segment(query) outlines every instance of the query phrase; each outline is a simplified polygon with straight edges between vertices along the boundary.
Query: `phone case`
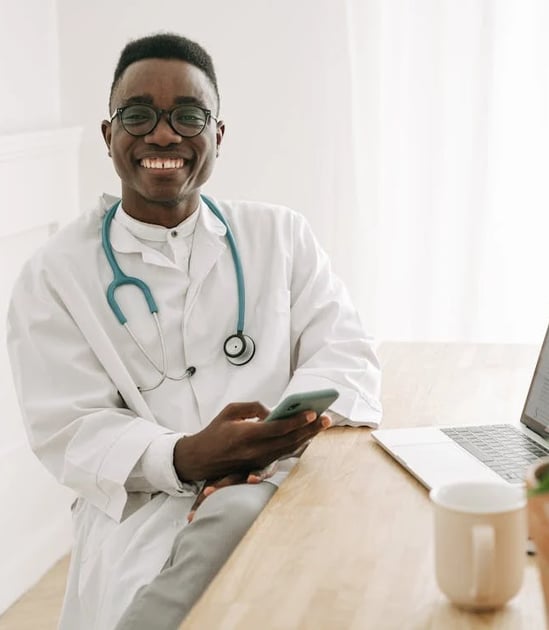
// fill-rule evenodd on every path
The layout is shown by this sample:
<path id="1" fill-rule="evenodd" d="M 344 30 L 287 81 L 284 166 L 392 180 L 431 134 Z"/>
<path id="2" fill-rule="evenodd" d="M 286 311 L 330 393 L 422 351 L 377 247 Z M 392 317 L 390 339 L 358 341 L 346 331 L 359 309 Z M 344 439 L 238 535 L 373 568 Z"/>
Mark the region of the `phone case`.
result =
<path id="1" fill-rule="evenodd" d="M 312 410 L 320 415 L 338 398 L 339 394 L 335 389 L 325 389 L 293 394 L 287 397 L 268 415 L 265 421 L 277 420 L 287 418 L 303 411 Z"/>

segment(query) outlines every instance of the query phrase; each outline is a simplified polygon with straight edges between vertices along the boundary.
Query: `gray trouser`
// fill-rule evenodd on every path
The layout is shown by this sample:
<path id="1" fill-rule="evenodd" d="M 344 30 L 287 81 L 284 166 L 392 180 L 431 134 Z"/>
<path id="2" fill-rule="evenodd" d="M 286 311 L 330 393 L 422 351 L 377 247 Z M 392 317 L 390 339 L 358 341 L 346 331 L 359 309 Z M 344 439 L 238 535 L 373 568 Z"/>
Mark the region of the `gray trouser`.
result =
<path id="1" fill-rule="evenodd" d="M 257 484 L 243 484 L 220 489 L 207 498 L 197 511 L 192 523 L 184 527 L 175 538 L 171 554 L 158 576 L 150 583 L 140 588 L 114 630 L 176 630 L 180 624 L 275 492 L 277 487 L 267 481 Z"/>

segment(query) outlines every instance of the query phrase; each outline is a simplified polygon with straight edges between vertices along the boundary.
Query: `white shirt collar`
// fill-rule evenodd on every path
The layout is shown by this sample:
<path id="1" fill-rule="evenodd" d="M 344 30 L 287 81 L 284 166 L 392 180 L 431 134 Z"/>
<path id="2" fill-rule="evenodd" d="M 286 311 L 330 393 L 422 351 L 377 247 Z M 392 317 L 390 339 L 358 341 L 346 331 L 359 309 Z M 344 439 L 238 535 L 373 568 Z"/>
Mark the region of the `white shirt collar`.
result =
<path id="1" fill-rule="evenodd" d="M 191 235 L 196 226 L 201 208 L 201 203 L 198 207 L 192 214 L 175 227 L 169 228 L 155 224 L 151 224 L 140 221 L 134 218 L 127 213 L 121 203 L 116 212 L 114 219 L 134 236 L 139 240 L 150 241 L 166 242 L 170 232 L 175 231 L 179 232 L 183 236 Z"/>
<path id="2" fill-rule="evenodd" d="M 155 259 L 160 255 L 145 244 L 144 237 L 145 231 L 151 241 L 163 235 L 162 240 L 165 240 L 170 229 L 140 222 L 130 217 L 119 207 L 111 225 L 110 240 L 113 250 L 119 253 L 141 253 L 146 261 L 151 257 Z M 200 238 L 196 238 L 196 243 L 201 243 L 208 234 L 217 238 L 223 238 L 226 232 L 226 227 L 209 209 L 202 200 L 200 206 L 188 219 L 195 221 L 194 228 L 201 234 Z M 100 197 L 100 214 L 107 212 L 110 207 L 120 199 L 105 193 Z M 146 228 L 139 236 L 135 235 L 130 227 L 134 222 Z M 124 224 L 125 219 L 119 220 L 119 214 L 128 216 L 128 225 Z M 179 225 L 171 230 L 178 229 Z M 150 226 L 154 229 L 149 231 Z"/>

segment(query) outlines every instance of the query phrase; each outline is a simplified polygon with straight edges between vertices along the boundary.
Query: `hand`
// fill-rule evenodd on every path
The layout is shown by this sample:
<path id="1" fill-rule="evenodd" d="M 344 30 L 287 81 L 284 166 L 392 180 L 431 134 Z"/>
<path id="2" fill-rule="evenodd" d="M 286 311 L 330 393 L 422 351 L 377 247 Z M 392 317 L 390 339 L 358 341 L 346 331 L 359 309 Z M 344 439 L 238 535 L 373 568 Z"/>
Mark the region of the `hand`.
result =
<path id="1" fill-rule="evenodd" d="M 217 480 L 238 473 L 246 476 L 250 471 L 261 470 L 277 459 L 294 452 L 306 444 L 320 431 L 330 426 L 331 422 L 327 416 L 317 417 L 314 411 L 302 412 L 286 419 L 265 423 L 247 421 L 252 418 L 264 419 L 270 411 L 257 401 L 250 403 L 233 403 L 226 406 L 207 427 L 198 433 L 179 439 L 174 450 L 174 465 L 179 478 L 184 481 L 196 481 L 202 479 Z"/>
<path id="2" fill-rule="evenodd" d="M 261 471 L 255 471 L 248 474 L 238 473 L 232 474 L 213 481 L 206 481 L 202 489 L 192 506 L 187 518 L 188 522 L 192 522 L 196 511 L 205 499 L 219 489 L 233 485 L 243 484 L 244 483 L 257 484 L 269 478 L 275 473 L 279 463 L 275 461 Z"/>

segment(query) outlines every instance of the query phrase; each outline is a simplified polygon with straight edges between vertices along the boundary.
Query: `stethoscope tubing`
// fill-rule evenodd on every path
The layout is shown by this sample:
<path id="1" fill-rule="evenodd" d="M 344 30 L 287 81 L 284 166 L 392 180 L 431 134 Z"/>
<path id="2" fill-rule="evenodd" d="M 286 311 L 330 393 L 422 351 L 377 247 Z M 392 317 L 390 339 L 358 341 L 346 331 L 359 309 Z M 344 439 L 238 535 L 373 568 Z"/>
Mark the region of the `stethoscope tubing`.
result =
<path id="1" fill-rule="evenodd" d="M 118 321 L 124 327 L 143 355 L 160 376 L 160 380 L 152 387 L 139 387 L 140 391 L 151 391 L 160 386 L 166 379 L 178 381 L 192 376 L 197 369 L 192 366 L 188 368 L 180 377 L 168 377 L 168 364 L 165 340 L 158 317 L 158 308 L 151 291 L 147 284 L 141 279 L 128 275 L 122 270 L 115 257 L 110 239 L 110 232 L 112 221 L 121 202 L 120 199 L 107 211 L 103 220 L 101 232 L 102 246 L 108 263 L 113 273 L 113 278 L 106 290 L 106 296 L 108 304 Z M 234 263 L 237 286 L 238 300 L 238 309 L 237 332 L 225 341 L 224 350 L 229 361 L 235 365 L 243 365 L 251 360 L 255 352 L 255 345 L 252 339 L 243 334 L 245 318 L 245 290 L 243 269 L 234 237 L 227 221 L 215 203 L 205 195 L 201 195 L 201 199 L 215 216 L 222 222 L 226 229 L 226 236 Z M 154 319 L 161 347 L 161 368 L 145 349 L 130 327 L 125 316 L 116 299 L 115 293 L 117 289 L 125 285 L 132 285 L 142 292 L 150 312 Z M 235 337 L 244 344 L 241 352 L 243 359 L 239 362 L 237 356 L 228 355 L 226 348 L 228 341 Z"/>
<path id="2" fill-rule="evenodd" d="M 200 195 L 202 199 L 215 216 L 223 223 L 226 229 L 226 235 L 230 248 L 235 268 L 238 297 L 238 310 L 237 333 L 242 333 L 244 329 L 245 311 L 245 295 L 244 276 L 240 258 L 232 231 L 228 223 L 218 208 L 213 201 L 204 195 Z"/>

